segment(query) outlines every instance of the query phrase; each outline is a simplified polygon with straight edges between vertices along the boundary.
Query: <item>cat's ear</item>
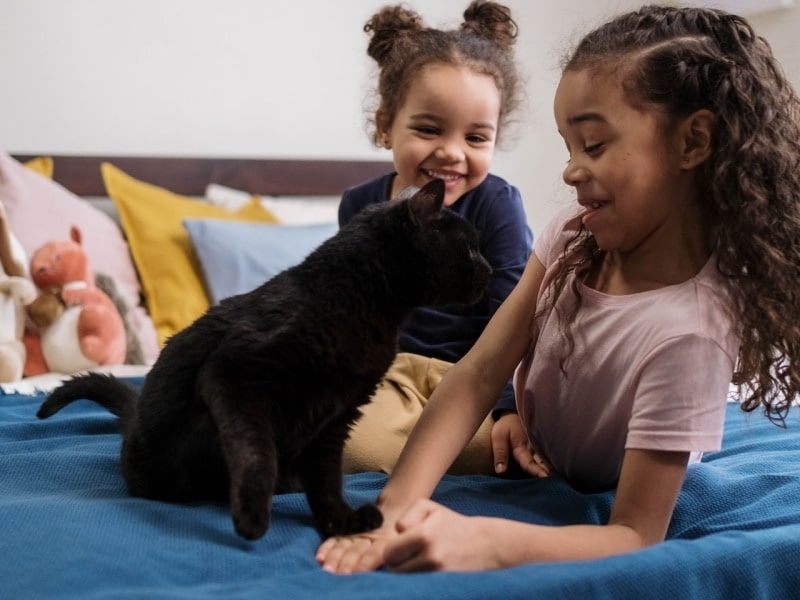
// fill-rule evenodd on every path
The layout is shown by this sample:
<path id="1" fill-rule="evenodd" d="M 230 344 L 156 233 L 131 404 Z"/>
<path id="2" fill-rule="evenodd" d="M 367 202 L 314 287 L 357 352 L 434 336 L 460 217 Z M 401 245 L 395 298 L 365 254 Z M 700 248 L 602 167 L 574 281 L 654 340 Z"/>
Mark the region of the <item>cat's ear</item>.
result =
<path id="1" fill-rule="evenodd" d="M 439 179 L 434 179 L 420 189 L 408 199 L 409 212 L 412 218 L 418 222 L 423 222 L 437 216 L 440 212 L 443 204 L 445 193 L 445 185 L 443 180 Z"/>

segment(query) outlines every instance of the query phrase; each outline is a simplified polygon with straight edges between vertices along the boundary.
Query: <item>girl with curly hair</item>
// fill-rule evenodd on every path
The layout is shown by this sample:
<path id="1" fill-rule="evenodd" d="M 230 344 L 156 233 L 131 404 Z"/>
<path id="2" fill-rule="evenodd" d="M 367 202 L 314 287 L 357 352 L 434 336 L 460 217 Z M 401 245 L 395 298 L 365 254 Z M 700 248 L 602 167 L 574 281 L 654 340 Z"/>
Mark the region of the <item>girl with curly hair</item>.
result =
<path id="1" fill-rule="evenodd" d="M 506 132 L 521 101 L 521 87 L 513 50 L 518 30 L 508 8 L 494 1 L 474 0 L 464 11 L 462 25 L 453 29 L 428 28 L 418 14 L 405 5 L 385 6 L 372 16 L 363 29 L 370 37 L 367 51 L 379 68 L 375 109 L 370 120 L 374 143 L 391 151 L 395 170 L 345 191 L 339 207 L 340 226 L 370 204 L 389 202 L 407 189 L 420 187 L 435 178 L 445 181 L 445 206 L 474 224 L 480 235 L 481 252 L 493 268 L 487 291 L 475 305 L 416 308 L 401 330 L 398 355 L 353 429 L 344 451 L 344 472 L 379 471 L 390 473 L 426 403 L 446 372 L 467 353 L 521 277 L 531 252 L 532 237 L 518 188 L 490 171 L 497 143 Z M 453 473 L 495 473 L 495 454 L 509 455 L 508 424 L 518 422 L 511 379 L 495 394 L 494 413 L 486 418 L 449 469 Z"/>
<path id="2" fill-rule="evenodd" d="M 432 397 L 379 499 L 385 525 L 365 537 L 329 539 L 316 556 L 327 570 L 345 573 L 385 565 L 397 571 L 441 569 L 482 570 L 535 561 L 584 560 L 633 551 L 663 541 L 689 464 L 720 445 L 730 382 L 738 386 L 743 410 L 759 409 L 780 426 L 800 390 L 800 103 L 767 44 L 742 17 L 711 9 L 648 6 L 618 17 L 588 34 L 567 60 L 555 96 L 555 119 L 570 155 L 562 177 L 576 192 L 576 203 L 559 214 L 538 239 L 522 278 L 472 350 L 449 372 Z M 517 403 L 524 437 L 514 449 L 524 467 L 535 476 L 559 475 L 582 491 L 617 489 L 608 523 L 548 526 L 460 515 L 428 499 L 446 468 L 491 407 L 493 396 L 515 368 Z"/>

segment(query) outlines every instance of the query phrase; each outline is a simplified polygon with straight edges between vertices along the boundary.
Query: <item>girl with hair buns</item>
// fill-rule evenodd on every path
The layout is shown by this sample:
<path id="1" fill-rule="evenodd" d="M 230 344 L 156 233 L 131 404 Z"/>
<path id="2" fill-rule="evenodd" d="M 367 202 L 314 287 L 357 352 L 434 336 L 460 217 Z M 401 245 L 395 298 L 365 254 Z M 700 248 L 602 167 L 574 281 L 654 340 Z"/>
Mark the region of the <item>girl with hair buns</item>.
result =
<path id="1" fill-rule="evenodd" d="M 521 101 L 520 81 L 512 54 L 517 30 L 508 8 L 493 2 L 475 1 L 465 10 L 463 25 L 452 31 L 426 27 L 418 14 L 404 6 L 387 6 L 374 15 L 364 27 L 370 38 L 368 53 L 379 65 L 378 104 L 374 113 L 374 143 L 391 150 L 396 171 L 345 191 L 338 211 L 342 226 L 368 204 L 390 201 L 408 187 L 421 187 L 435 177 L 444 180 L 446 187 L 445 205 L 474 224 L 479 232 L 482 252 L 493 268 L 487 292 L 476 305 L 443 309 L 423 308 L 415 311 L 402 329 L 399 344 L 400 353 L 352 431 L 344 452 L 344 472 L 377 471 L 390 473 L 430 394 L 453 363 L 463 357 L 518 281 L 530 256 L 532 238 L 518 189 L 489 172 L 495 148 Z M 495 410 L 483 423 L 451 468 L 454 473 L 490 473 L 506 470 L 513 442 L 525 445 L 521 422 L 516 414 L 512 383 L 508 377 L 505 385 L 494 394 Z"/>
<path id="2" fill-rule="evenodd" d="M 430 400 L 378 502 L 385 525 L 368 535 L 327 540 L 316 553 L 326 570 L 345 573 L 386 565 L 399 572 L 437 569 L 482 570 L 535 561 L 585 560 L 638 550 L 664 540 L 689 462 L 720 447 L 729 385 L 737 384 L 743 410 L 761 410 L 780 426 L 800 393 L 800 102 L 766 43 L 742 17 L 711 9 L 647 6 L 616 18 L 586 35 L 566 62 L 555 96 L 555 119 L 570 155 L 562 176 L 578 197 L 541 233 L 522 278 L 471 351 L 449 371 Z M 617 489 L 607 523 L 548 526 L 460 515 L 428 499 L 446 468 L 492 406 L 494 395 L 519 364 L 515 377 L 517 405 L 533 451 L 534 470 L 540 477 L 559 475 L 582 491 Z"/>

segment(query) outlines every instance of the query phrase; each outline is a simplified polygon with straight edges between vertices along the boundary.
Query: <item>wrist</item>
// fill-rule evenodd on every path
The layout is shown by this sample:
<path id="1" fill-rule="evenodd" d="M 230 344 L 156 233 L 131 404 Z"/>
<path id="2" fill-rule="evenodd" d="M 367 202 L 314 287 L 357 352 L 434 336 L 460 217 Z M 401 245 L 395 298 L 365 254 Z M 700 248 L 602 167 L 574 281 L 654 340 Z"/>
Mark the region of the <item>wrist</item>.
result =
<path id="1" fill-rule="evenodd" d="M 495 408 L 491 414 L 495 423 L 505 416 L 511 414 L 517 414 L 517 409 L 503 408 L 499 409 Z"/>
<path id="2" fill-rule="evenodd" d="M 407 505 L 393 500 L 391 497 L 388 497 L 382 492 L 379 496 L 376 502 L 377 507 L 383 516 L 383 520 L 384 524 L 396 522 L 402 514 L 403 511 Z"/>

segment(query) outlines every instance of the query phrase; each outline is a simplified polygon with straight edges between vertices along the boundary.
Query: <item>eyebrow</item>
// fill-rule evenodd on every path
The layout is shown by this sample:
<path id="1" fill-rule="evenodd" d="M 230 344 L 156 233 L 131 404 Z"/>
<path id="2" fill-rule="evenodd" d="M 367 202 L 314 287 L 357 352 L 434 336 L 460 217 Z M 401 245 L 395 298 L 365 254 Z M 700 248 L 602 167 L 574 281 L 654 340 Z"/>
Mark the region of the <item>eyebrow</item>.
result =
<path id="1" fill-rule="evenodd" d="M 607 121 L 600 113 L 594 112 L 585 112 L 568 118 L 567 122 L 571 125 L 577 124 L 590 121 L 605 122 Z"/>
<path id="2" fill-rule="evenodd" d="M 418 113 L 410 116 L 410 120 L 430 120 L 438 122 L 444 120 L 443 118 L 434 114 L 428 113 Z M 477 122 L 472 124 L 472 127 L 494 131 L 496 130 L 496 126 L 491 123 Z"/>

